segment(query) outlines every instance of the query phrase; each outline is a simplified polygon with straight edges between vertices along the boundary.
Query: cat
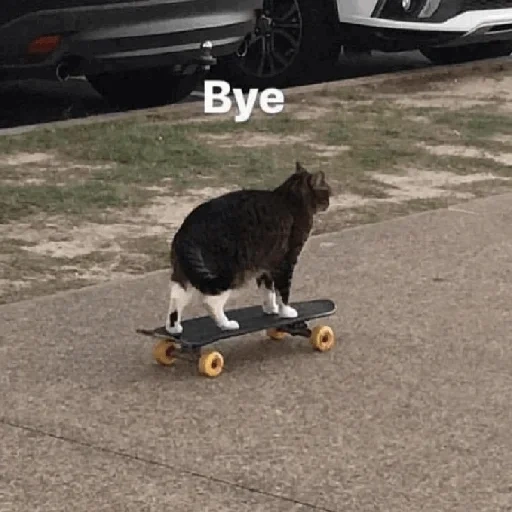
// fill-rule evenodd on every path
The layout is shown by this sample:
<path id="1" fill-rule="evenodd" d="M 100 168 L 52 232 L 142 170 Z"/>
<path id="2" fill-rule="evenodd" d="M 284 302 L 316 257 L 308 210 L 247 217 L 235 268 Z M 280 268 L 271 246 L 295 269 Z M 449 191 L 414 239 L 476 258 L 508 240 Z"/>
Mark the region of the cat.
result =
<path id="1" fill-rule="evenodd" d="M 170 282 L 169 305 L 165 329 L 171 334 L 177 335 L 183 332 L 182 322 L 183 311 L 195 294 L 199 294 L 207 311 L 220 329 L 235 330 L 240 327 L 237 321 L 227 318 L 224 309 L 231 292 L 255 280 L 262 297 L 262 309 L 266 314 L 295 319 L 297 311 L 289 305 L 290 289 L 295 266 L 311 231 L 315 214 L 328 210 L 331 193 L 331 188 L 326 181 L 324 171 L 311 173 L 296 161 L 295 170 L 283 183 L 273 190 L 250 190 L 244 189 L 230 192 L 202 203 L 189 213 L 171 241 L 170 260 L 172 269 Z"/>

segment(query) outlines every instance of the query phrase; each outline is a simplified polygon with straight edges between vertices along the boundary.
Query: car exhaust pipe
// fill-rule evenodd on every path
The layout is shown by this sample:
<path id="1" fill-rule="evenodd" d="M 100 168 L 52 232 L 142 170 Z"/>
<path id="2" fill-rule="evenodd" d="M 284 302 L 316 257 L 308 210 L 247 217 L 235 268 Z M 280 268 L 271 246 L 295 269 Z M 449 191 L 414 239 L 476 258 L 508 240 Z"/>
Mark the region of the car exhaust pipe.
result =
<path id="1" fill-rule="evenodd" d="M 58 64 L 56 70 L 56 75 L 57 79 L 61 82 L 63 82 L 67 81 L 70 76 L 70 68 L 67 62 L 63 61 Z"/>

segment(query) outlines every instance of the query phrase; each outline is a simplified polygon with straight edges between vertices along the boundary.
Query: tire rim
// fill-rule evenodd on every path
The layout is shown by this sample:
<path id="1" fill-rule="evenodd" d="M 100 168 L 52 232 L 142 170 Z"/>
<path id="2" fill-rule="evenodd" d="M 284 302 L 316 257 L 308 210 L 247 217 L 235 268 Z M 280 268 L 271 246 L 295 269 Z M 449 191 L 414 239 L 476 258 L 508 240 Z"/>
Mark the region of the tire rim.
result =
<path id="1" fill-rule="evenodd" d="M 259 11 L 254 31 L 248 34 L 237 52 L 238 64 L 245 74 L 261 78 L 273 77 L 282 73 L 292 65 L 298 53 L 302 38 L 302 17 L 297 0 L 264 0 L 263 9 Z"/>

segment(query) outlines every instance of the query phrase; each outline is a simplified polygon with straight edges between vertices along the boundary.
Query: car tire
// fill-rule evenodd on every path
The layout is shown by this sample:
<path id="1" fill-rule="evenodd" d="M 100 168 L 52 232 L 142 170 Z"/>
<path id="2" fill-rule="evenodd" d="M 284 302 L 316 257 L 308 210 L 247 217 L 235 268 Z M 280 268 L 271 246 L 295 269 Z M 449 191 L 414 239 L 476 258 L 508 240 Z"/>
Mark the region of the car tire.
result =
<path id="1" fill-rule="evenodd" d="M 264 0 L 264 4 L 253 32 L 249 34 L 237 53 L 220 59 L 212 74 L 217 78 L 228 81 L 231 86 L 246 90 L 250 88 L 264 89 L 271 87 L 279 88 L 289 85 L 293 81 L 305 77 L 313 77 L 324 69 L 328 69 L 337 62 L 341 49 L 340 29 L 337 12 L 334 0 Z M 258 69 L 264 54 L 267 55 L 262 72 Z M 274 72 L 270 67 L 269 53 L 274 64 Z"/>
<path id="2" fill-rule="evenodd" d="M 87 76 L 88 81 L 97 92 L 106 99 L 109 104 L 121 108 L 147 108 L 167 104 L 177 103 L 190 95 L 194 90 L 203 76 L 202 72 L 197 71 L 193 74 L 181 75 L 172 74 L 168 68 L 151 68 L 118 72 L 108 72 Z"/>
<path id="3" fill-rule="evenodd" d="M 508 42 L 497 41 L 499 42 L 481 43 L 455 47 L 435 48 L 427 48 L 421 49 L 421 53 L 434 64 L 444 65 L 462 63 L 492 58 L 504 57 L 512 54 L 512 42 Z"/>

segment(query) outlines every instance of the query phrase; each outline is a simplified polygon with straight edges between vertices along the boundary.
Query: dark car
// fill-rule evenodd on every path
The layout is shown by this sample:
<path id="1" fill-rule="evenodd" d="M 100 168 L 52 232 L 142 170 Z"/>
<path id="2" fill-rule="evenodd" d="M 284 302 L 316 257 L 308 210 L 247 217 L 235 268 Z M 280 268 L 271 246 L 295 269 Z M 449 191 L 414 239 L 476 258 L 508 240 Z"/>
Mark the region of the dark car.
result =
<path id="1" fill-rule="evenodd" d="M 245 35 L 253 30 L 257 12 L 262 0 L 2 0 L 0 11 L 0 79 L 53 78 L 63 80 L 72 75 L 85 75 L 96 90 L 110 102 L 125 106 L 146 106 L 179 101 L 192 92 L 203 72 L 216 62 L 216 58 L 231 54 L 238 48 Z"/>

